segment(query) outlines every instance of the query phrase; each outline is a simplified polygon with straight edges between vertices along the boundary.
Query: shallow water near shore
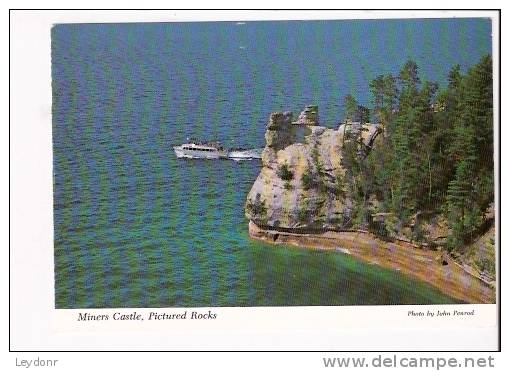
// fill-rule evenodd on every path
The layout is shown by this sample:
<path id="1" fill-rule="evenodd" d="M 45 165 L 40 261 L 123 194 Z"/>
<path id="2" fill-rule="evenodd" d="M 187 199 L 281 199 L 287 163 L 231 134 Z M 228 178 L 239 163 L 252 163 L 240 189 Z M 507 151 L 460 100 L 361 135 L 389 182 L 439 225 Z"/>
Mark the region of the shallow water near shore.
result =
<path id="1" fill-rule="evenodd" d="M 320 121 L 331 128 L 342 118 L 342 97 L 347 94 L 357 95 L 363 104 L 369 104 L 368 82 L 379 74 L 397 72 L 409 57 L 416 60 L 421 69 L 422 77 L 444 83 L 450 67 L 459 62 L 464 70 L 478 61 L 482 55 L 490 53 L 490 23 L 485 20 L 447 20 L 312 22 L 247 22 L 241 26 L 232 22 L 210 23 L 95 25 L 58 25 L 52 29 L 53 140 L 54 161 L 55 299 L 57 308 L 128 307 L 437 304 L 457 302 L 433 288 L 395 272 L 361 262 L 337 252 L 268 245 L 250 239 L 243 209 L 246 196 L 261 167 L 257 160 L 240 162 L 176 159 L 171 147 L 185 142 L 187 137 L 222 141 L 225 146 L 263 148 L 265 127 L 270 112 L 281 110 L 298 111 L 307 104 L 319 104 Z"/>

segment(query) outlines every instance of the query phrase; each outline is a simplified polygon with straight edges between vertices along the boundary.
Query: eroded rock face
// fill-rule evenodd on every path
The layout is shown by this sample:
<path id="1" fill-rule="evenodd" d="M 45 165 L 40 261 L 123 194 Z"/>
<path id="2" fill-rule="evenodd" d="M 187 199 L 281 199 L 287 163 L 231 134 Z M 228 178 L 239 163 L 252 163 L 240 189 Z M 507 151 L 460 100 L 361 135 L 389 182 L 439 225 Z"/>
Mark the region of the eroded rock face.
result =
<path id="1" fill-rule="evenodd" d="M 318 106 L 314 105 L 310 105 L 305 107 L 305 108 L 300 114 L 295 122 L 292 123 L 295 125 L 310 125 L 314 126 L 319 125 L 319 119 Z"/>
<path id="2" fill-rule="evenodd" d="M 343 168 L 341 156 L 344 137 L 349 130 L 342 126 L 337 130 L 319 126 L 312 126 L 301 144 L 294 141 L 291 128 L 292 115 L 288 113 L 273 113 L 270 118 L 265 136 L 266 146 L 262 154 L 262 168 L 248 195 L 245 210 L 246 217 L 258 225 L 288 228 L 301 228 L 312 227 L 317 228 L 341 226 L 349 214 L 352 203 L 346 197 L 345 169 Z M 379 129 L 375 125 L 365 124 L 362 137 L 366 143 L 373 138 L 374 132 Z"/>
<path id="3" fill-rule="evenodd" d="M 271 114 L 265 135 L 266 143 L 266 147 L 277 151 L 284 148 L 289 145 L 292 141 L 292 136 L 290 128 L 292 121 L 292 112 L 279 113 L 281 112 L 277 112 Z"/>

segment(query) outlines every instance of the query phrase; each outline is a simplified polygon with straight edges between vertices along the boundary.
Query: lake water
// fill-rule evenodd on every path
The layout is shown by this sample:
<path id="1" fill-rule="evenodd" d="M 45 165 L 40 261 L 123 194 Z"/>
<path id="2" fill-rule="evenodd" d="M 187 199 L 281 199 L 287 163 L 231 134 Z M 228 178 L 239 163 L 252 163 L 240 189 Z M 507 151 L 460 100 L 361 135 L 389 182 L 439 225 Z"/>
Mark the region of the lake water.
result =
<path id="1" fill-rule="evenodd" d="M 177 160 L 171 147 L 185 142 L 187 137 L 221 140 L 225 146 L 263 147 L 266 122 L 271 112 L 281 110 L 300 111 L 306 104 L 318 104 L 322 124 L 333 128 L 342 118 L 342 96 L 351 93 L 363 104 L 370 104 L 368 84 L 378 74 L 397 73 L 409 57 L 417 61 L 422 78 L 437 81 L 444 86 L 449 68 L 458 62 L 465 70 L 491 51 L 489 20 L 461 19 L 453 20 L 417 20 L 298 22 L 107 24 L 56 25 L 52 31 L 55 260 L 55 299 L 57 308 L 124 307 L 339 305 L 454 303 L 434 288 L 385 269 L 368 265 L 341 254 L 267 245 L 249 239 L 243 208 L 246 196 L 261 167 L 258 161 L 245 162 Z"/>

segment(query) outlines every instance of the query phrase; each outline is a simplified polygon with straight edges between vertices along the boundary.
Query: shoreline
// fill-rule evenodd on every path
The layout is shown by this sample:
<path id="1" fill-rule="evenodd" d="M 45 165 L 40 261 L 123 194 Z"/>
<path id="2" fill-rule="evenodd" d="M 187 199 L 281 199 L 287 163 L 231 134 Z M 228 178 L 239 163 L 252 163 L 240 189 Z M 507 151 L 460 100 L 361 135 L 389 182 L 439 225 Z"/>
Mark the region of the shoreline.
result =
<path id="1" fill-rule="evenodd" d="M 305 248 L 320 250 L 331 250 L 350 255 L 366 263 L 397 271 L 407 276 L 429 284 L 449 296 L 472 304 L 487 303 L 495 304 L 495 288 L 490 284 L 468 272 L 459 264 L 449 257 L 445 256 L 439 251 L 420 248 L 413 244 L 402 241 L 385 242 L 376 238 L 372 234 L 352 231 L 338 232 L 329 231 L 311 234 L 301 234 L 284 231 L 263 228 L 250 221 L 249 226 L 249 237 L 275 245 L 284 244 Z"/>

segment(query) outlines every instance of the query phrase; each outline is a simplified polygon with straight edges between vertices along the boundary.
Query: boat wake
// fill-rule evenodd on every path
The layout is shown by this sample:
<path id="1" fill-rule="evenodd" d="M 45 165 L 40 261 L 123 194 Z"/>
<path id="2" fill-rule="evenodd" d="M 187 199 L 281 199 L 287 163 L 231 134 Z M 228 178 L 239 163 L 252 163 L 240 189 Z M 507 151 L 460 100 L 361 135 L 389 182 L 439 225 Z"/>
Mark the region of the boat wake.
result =
<path id="1" fill-rule="evenodd" d="M 262 149 L 233 149 L 228 152 L 228 158 L 233 160 L 235 161 L 239 161 L 257 159 L 261 159 L 262 153 Z"/>

